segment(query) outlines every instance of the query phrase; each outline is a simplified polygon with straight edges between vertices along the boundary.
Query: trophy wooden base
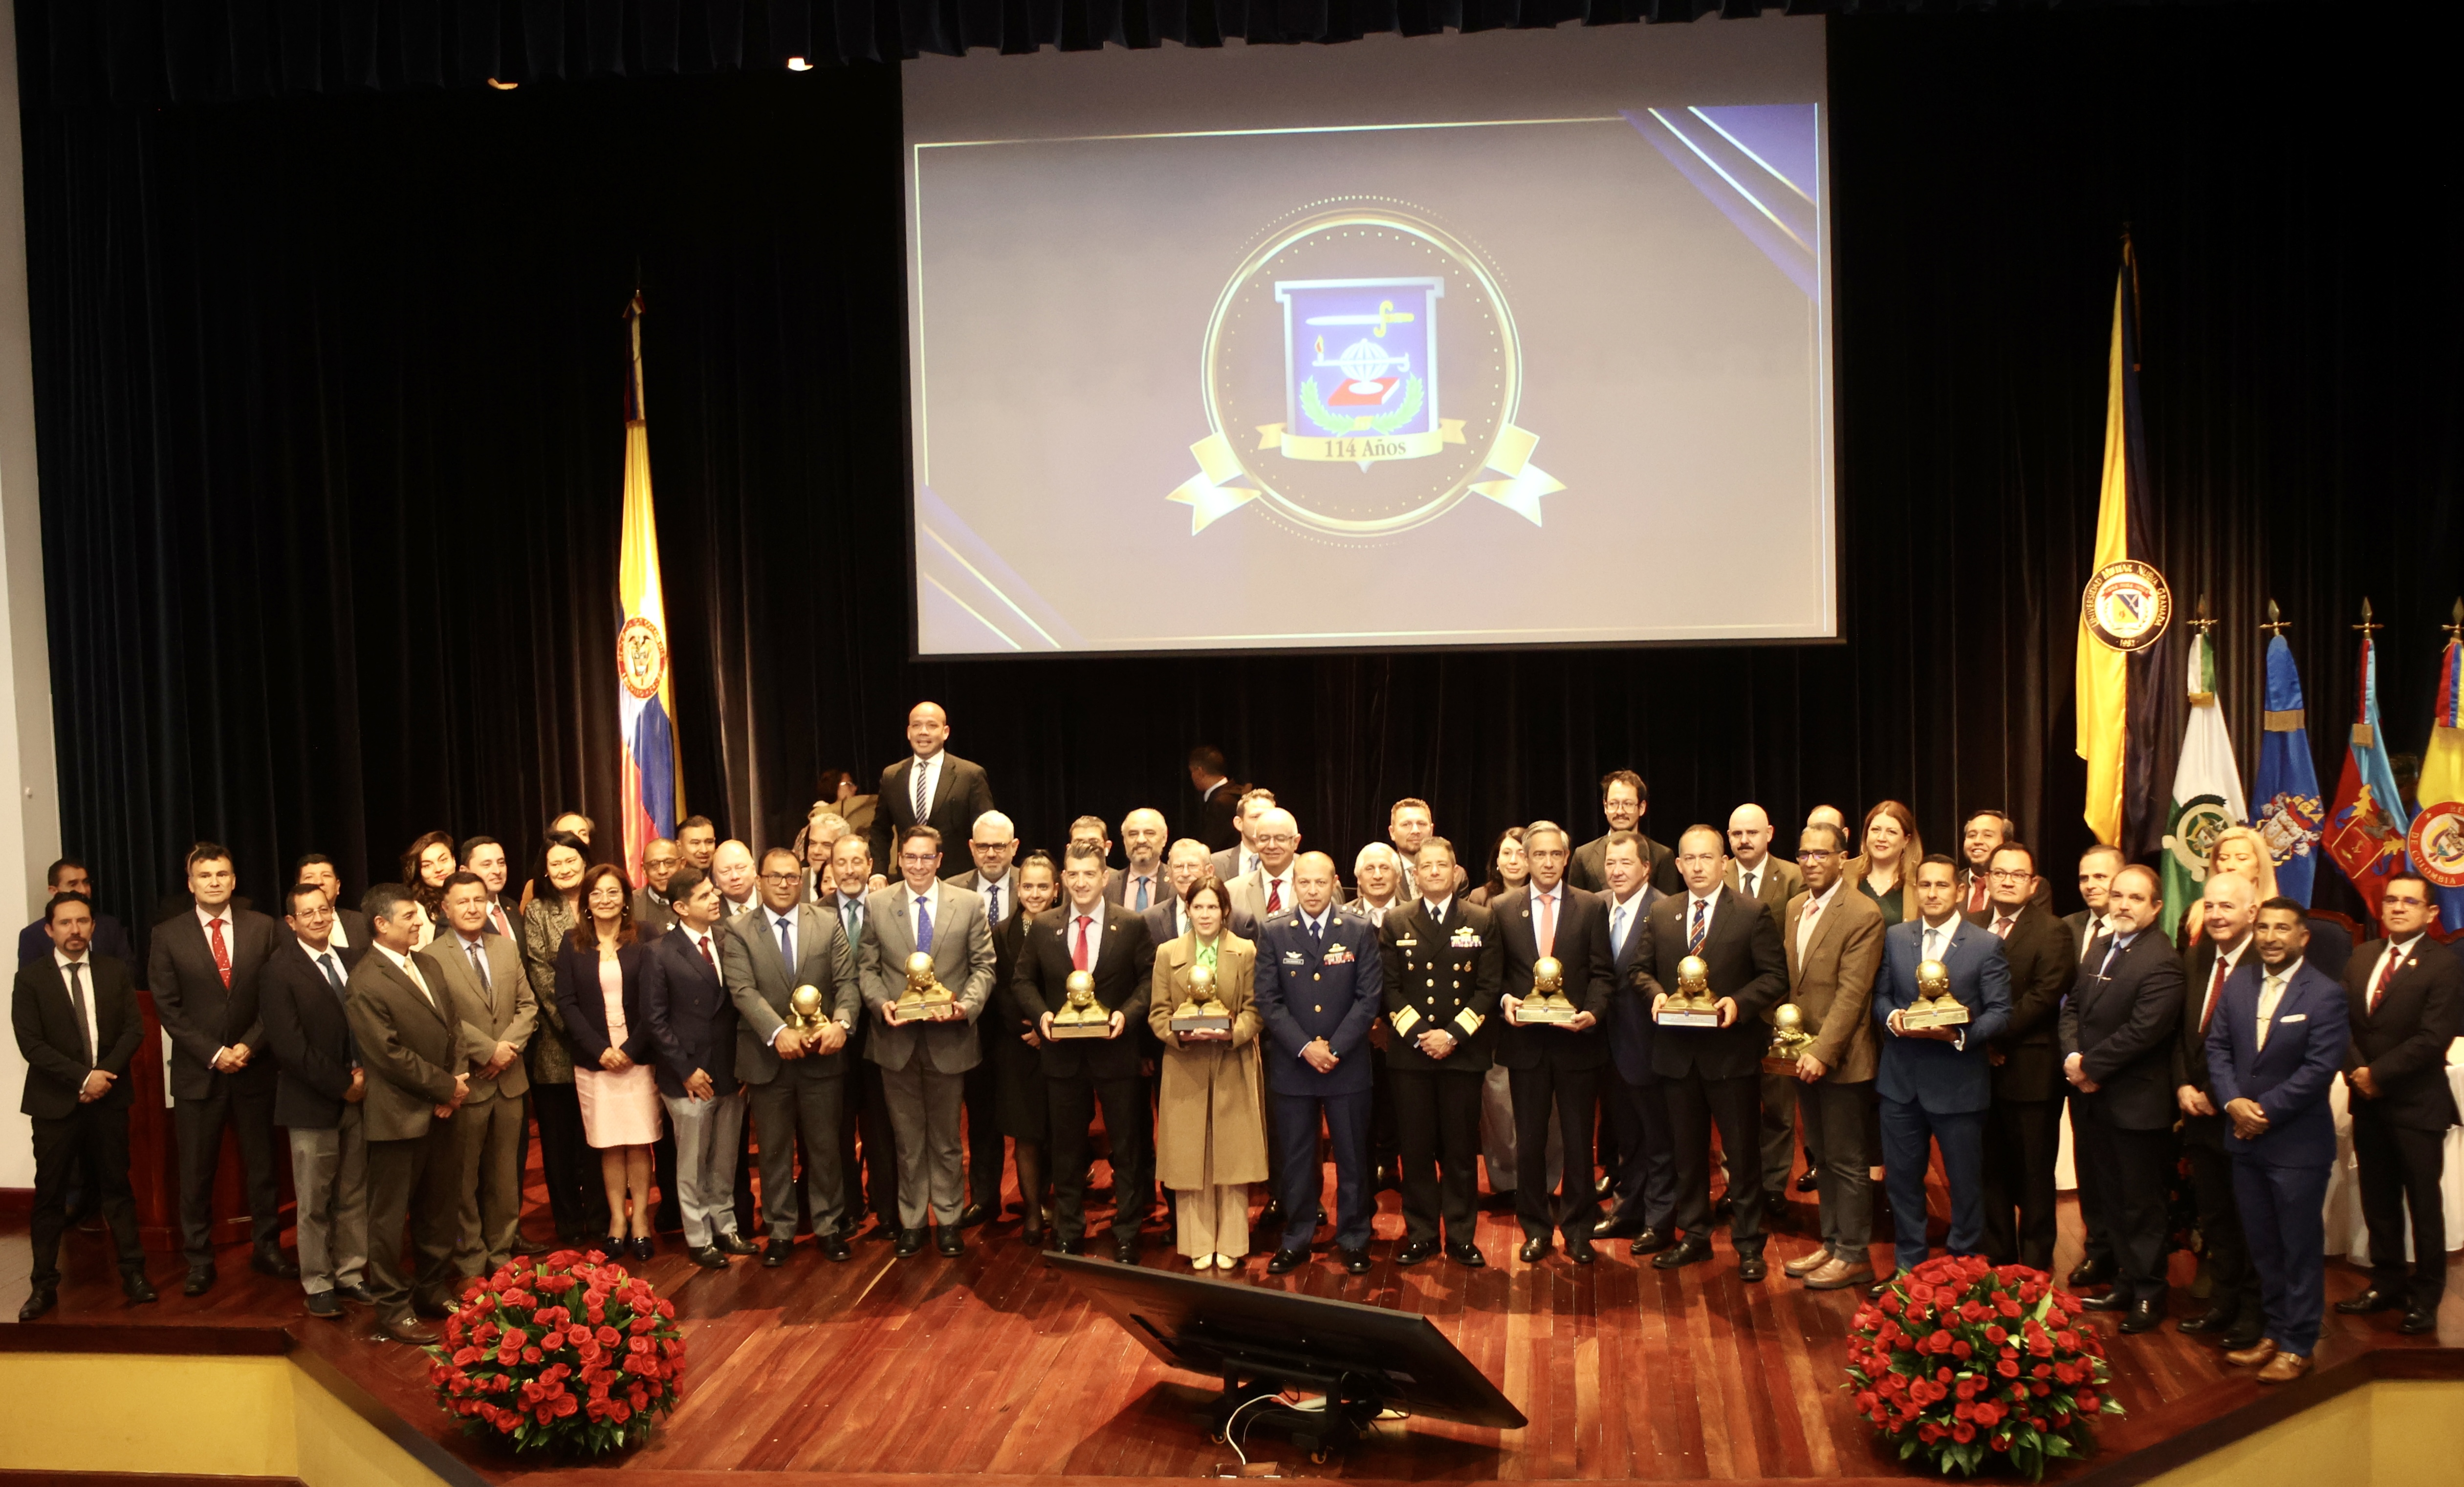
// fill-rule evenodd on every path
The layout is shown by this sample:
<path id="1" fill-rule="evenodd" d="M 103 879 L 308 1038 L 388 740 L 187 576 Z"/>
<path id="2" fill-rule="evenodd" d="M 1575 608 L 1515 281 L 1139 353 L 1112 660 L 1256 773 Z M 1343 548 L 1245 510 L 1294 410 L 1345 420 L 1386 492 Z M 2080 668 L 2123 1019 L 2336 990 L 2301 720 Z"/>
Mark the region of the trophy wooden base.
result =
<path id="1" fill-rule="evenodd" d="M 1784 1056 L 1768 1054 L 1761 1059 L 1761 1067 L 1767 1073 L 1793 1077 L 1797 1072 L 1799 1063 L 1795 1055 Z"/>
<path id="2" fill-rule="evenodd" d="M 1703 1010 L 1667 1009 L 1656 1015 L 1654 1020 L 1660 1026 L 1677 1028 L 1703 1029 L 1717 1029 L 1720 1025 L 1720 1016 L 1716 1009 Z"/>
<path id="3" fill-rule="evenodd" d="M 913 1002 L 900 1001 L 891 1004 L 891 1021 L 897 1025 L 933 1021 L 937 1009 L 956 1006 L 955 997 Z"/>
<path id="4" fill-rule="evenodd" d="M 1210 1033 L 1230 1033 L 1233 1019 L 1228 1016 L 1200 1015 L 1197 1016 L 1177 1016 L 1170 1019 L 1169 1028 L 1176 1034 Z"/>
<path id="5" fill-rule="evenodd" d="M 1519 1004 L 1516 1017 L 1519 1023 L 1527 1025 L 1561 1025 L 1573 1022 L 1579 1015 L 1579 1010 L 1568 1001 L 1544 1002 L 1537 1000 L 1526 1000 Z"/>
<path id="6" fill-rule="evenodd" d="M 1937 1009 L 1931 1003 L 1920 1002 L 1903 1011 L 1899 1017 L 1903 1028 L 1918 1029 L 1957 1028 L 1970 1022 L 1970 1011 L 1963 1004 L 1951 1000 L 1947 1005 Z"/>
<path id="7" fill-rule="evenodd" d="M 1098 1039 L 1111 1037 L 1111 1025 L 1108 1017 L 1098 1021 L 1065 1023 L 1056 1021 L 1052 1030 L 1052 1037 L 1057 1039 Z"/>

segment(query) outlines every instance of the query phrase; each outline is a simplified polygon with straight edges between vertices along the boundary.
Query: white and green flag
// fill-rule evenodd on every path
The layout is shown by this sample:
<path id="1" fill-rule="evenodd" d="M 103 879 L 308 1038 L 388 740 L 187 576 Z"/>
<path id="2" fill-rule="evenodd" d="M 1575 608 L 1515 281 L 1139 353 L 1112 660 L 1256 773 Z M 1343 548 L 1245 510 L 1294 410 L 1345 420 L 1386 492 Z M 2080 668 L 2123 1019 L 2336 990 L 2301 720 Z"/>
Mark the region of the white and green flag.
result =
<path id="1" fill-rule="evenodd" d="M 2172 938 L 2185 916 L 2193 913 L 2204 890 L 2210 853 L 2220 832 L 2247 820 L 2245 801 L 2227 727 L 2216 692 L 2213 659 L 2208 635 L 2196 633 L 2189 647 L 2187 684 L 2188 723 L 2174 778 L 2163 863 L 2164 931 Z"/>

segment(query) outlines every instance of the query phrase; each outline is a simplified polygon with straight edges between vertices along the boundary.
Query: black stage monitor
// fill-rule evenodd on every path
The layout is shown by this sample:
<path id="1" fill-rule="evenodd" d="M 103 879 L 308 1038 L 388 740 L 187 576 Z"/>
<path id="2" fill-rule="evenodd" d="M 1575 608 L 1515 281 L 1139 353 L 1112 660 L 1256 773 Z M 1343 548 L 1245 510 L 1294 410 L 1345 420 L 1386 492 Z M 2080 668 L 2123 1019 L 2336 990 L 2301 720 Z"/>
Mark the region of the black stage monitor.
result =
<path id="1" fill-rule="evenodd" d="M 1232 1381 L 1272 1381 L 1281 1386 L 1318 1389 L 1352 1400 L 1368 1393 L 1381 1407 L 1470 1425 L 1516 1430 L 1529 1424 L 1525 1415 L 1422 1315 L 1060 1255 L 1046 1257 L 1090 1300 L 1156 1357 L 1173 1367 Z"/>

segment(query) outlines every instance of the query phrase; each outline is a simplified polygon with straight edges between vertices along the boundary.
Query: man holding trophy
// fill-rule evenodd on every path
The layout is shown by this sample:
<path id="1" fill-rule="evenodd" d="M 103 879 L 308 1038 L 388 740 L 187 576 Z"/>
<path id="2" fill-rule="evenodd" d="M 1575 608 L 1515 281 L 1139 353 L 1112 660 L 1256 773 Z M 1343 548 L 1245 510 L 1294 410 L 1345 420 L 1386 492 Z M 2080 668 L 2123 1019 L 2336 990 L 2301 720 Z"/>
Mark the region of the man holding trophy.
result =
<path id="1" fill-rule="evenodd" d="M 1516 1189 L 1516 1209 L 1525 1238 L 1519 1257 L 1529 1264 L 1549 1255 L 1552 1231 L 1563 1231 L 1568 1255 L 1577 1265 L 1595 1262 L 1591 1235 L 1600 1216 L 1593 1177 L 1594 1129 L 1600 1075 L 1610 1057 L 1603 1022 L 1612 990 L 1607 908 L 1597 897 L 1569 887 L 1564 879 L 1572 843 L 1560 825 L 1544 820 L 1527 827 L 1523 842 L 1530 870 L 1528 884 L 1502 896 L 1493 909 L 1505 966 L 1497 1061 L 1507 1068 L 1518 1151 L 1545 1153 L 1551 1115 L 1558 1122 L 1565 1156 L 1559 1193 L 1550 1194 L 1540 1162 L 1528 1168 Z"/>
<path id="2" fill-rule="evenodd" d="M 1797 1104 L 1807 1121 L 1809 1158 L 1815 1160 L 1822 1247 L 1783 1267 L 1785 1274 L 1818 1291 L 1872 1282 L 1870 1256 L 1872 1187 L 1865 1124 L 1878 1060 L 1874 1023 L 1867 1014 L 1882 951 L 1885 923 L 1872 900 L 1844 882 L 1844 833 L 1822 821 L 1803 828 L 1796 858 L 1804 885 L 1783 918 L 1791 997 L 1773 1016 L 1774 1033 L 1764 1071 L 1801 1082 Z"/>

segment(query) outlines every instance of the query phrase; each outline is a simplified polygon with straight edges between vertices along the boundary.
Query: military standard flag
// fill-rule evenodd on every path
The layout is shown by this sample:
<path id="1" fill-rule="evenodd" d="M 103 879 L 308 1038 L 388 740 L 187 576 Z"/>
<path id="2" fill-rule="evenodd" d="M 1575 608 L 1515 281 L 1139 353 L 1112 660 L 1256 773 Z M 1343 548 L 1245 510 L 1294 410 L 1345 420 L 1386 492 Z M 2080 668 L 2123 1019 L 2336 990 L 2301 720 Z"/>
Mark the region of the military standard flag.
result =
<path id="1" fill-rule="evenodd" d="M 2266 691 L 2262 721 L 2261 753 L 2254 792 L 2255 807 L 2251 823 L 2268 842 L 2279 893 L 2308 906 L 2314 889 L 2324 809 L 2307 735 L 2302 686 L 2292 650 L 2280 633 L 2271 637 L 2266 655 Z"/>
<path id="2" fill-rule="evenodd" d="M 2356 887 L 2375 919 L 2387 879 L 2405 863 L 2410 818 L 2397 787 L 2385 744 L 2376 692 L 2374 645 L 2365 602 L 2355 717 L 2350 728 L 2346 757 L 2323 836 L 2326 852 Z"/>

